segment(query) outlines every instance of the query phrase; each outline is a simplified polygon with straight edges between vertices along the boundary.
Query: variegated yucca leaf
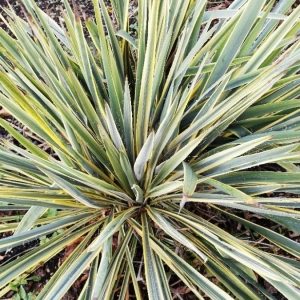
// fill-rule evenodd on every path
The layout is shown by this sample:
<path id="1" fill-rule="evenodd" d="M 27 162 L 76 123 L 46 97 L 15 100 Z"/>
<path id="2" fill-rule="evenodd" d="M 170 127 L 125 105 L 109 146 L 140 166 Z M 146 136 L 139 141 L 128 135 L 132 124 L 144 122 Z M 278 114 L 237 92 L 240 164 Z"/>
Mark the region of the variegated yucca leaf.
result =
<path id="1" fill-rule="evenodd" d="M 261 282 L 268 282 L 288 299 L 298 299 L 300 295 L 300 248 L 297 242 L 244 216 L 251 213 L 299 234 L 300 230 L 300 166 L 300 40 L 300 7 L 295 0 L 268 1 L 234 0 L 227 10 L 207 11 L 207 0 L 139 0 L 136 13 L 137 31 L 133 36 L 130 30 L 131 1 L 93 0 L 95 18 L 82 20 L 76 7 L 65 0 L 62 15 L 65 26 L 61 27 L 31 0 L 22 0 L 21 4 L 27 21 L 18 17 L 12 8 L 6 11 L 9 17 L 1 19 L 11 31 L 11 36 L 0 28 L 0 104 L 22 125 L 27 136 L 12 127 L 9 120 L 0 119 L 0 124 L 16 142 L 3 139 L 0 146 L 0 211 L 18 211 L 1 219 L 0 232 L 10 232 L 0 243 L 1 256 L 11 249 L 46 235 L 49 239 L 12 261 L 0 264 L 0 297 L 4 297 L 10 289 L 9 283 L 18 277 L 25 278 L 36 271 L 39 267 L 72 244 L 78 245 L 66 258 L 38 295 L 37 299 L 61 299 L 84 271 L 89 276 L 77 299 L 186 299 L 192 294 L 199 299 L 276 299 Z M 219 227 L 215 218 L 221 217 L 230 224 L 238 224 L 264 241 L 264 248 L 254 239 L 236 236 Z M 271 252 L 277 246 L 288 254 L 285 258 Z"/>

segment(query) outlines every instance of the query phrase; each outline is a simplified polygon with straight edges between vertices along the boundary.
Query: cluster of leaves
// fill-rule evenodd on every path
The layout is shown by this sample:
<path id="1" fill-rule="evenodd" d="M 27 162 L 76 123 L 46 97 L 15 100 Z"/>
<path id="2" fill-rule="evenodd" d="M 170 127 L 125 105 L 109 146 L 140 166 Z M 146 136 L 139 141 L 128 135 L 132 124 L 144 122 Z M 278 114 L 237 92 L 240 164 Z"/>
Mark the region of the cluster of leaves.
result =
<path id="1" fill-rule="evenodd" d="M 39 280 L 41 279 L 39 276 L 35 275 L 28 277 L 25 279 L 20 278 L 22 277 L 17 277 L 14 281 L 9 284 L 9 287 L 11 290 L 17 292 L 13 295 L 12 299 L 15 300 L 31 300 L 35 299 L 35 297 L 31 292 L 29 293 L 28 294 L 24 288 L 24 285 L 27 285 L 28 281 L 31 280 L 35 282 L 41 281 Z"/>
<path id="2" fill-rule="evenodd" d="M 283 192 L 292 195 L 300 193 L 299 143 L 300 113 L 299 103 L 300 77 L 299 7 L 287 15 L 295 0 L 280 0 L 274 8 L 274 1 L 235 0 L 228 10 L 208 12 L 205 0 L 140 0 L 138 4 L 137 39 L 129 35 L 129 1 L 110 0 L 116 25 L 111 20 L 103 0 L 93 0 L 96 20 L 88 19 L 84 22 L 92 42 L 87 43 L 77 9 L 64 0 L 65 10 L 63 17 L 66 26 L 61 28 L 30 0 L 22 0 L 26 23 L 12 11 L 7 11 L 11 19 L 6 23 L 15 38 L 0 29 L 0 104 L 51 148 L 51 154 L 28 139 L 0 118 L 0 124 L 19 142 L 18 146 L 3 139 L 0 149 L 0 209 L 26 211 L 21 220 L 2 221 L 0 232 L 15 231 L 12 236 L 0 240 L 0 252 L 46 235 L 58 234 L 22 256 L 0 268 L 0 297 L 9 291 L 9 283 L 22 274 L 29 274 L 76 240 L 81 242 L 61 265 L 40 293 L 37 299 L 60 299 L 86 269 L 90 274 L 78 299 L 128 299 L 130 293 L 137 299 L 169 299 L 180 296 L 178 290 L 172 287 L 177 281 L 201 300 L 205 295 L 213 299 L 275 299 L 257 279 L 263 278 L 289 299 L 299 299 L 300 265 L 295 259 L 283 257 L 264 251 L 234 236 L 187 208 L 202 204 L 252 230 L 296 258 L 300 257 L 299 243 L 232 213 L 230 209 L 255 213 L 299 233 L 299 198 L 278 197 L 266 198 L 265 193 Z M 257 171 L 257 166 L 274 163 L 284 172 Z M 57 209 L 57 214 L 44 215 L 48 208 Z M 205 274 L 211 274 L 217 281 L 210 281 Z"/>

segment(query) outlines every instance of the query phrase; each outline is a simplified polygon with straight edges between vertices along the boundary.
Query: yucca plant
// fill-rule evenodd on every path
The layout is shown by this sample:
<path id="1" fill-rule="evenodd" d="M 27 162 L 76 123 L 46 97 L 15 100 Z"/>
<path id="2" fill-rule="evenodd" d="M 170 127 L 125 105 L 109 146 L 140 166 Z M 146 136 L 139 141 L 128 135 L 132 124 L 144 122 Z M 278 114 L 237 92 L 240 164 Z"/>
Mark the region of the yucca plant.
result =
<path id="1" fill-rule="evenodd" d="M 300 61 L 299 22 L 300 6 L 291 10 L 295 0 L 269 1 L 235 0 L 226 11 L 206 11 L 207 0 L 139 0 L 136 18 L 137 28 L 136 36 L 129 33 L 130 1 L 112 0 L 110 10 L 104 0 L 94 0 L 95 19 L 83 20 L 90 36 L 84 34 L 83 23 L 76 6 L 64 1 L 64 26 L 60 27 L 30 0 L 22 0 L 22 7 L 28 21 L 21 20 L 12 10 L 7 10 L 9 20 L 4 19 L 13 36 L 0 29 L 0 103 L 24 128 L 25 135 L 0 118 L 0 124 L 16 141 L 2 140 L 0 151 L 0 209 L 19 212 L 1 219 L 0 231 L 12 234 L 0 240 L 1 253 L 44 236 L 44 242 L 0 267 L 0 298 L 9 291 L 11 282 L 29 277 L 42 265 L 72 244 L 76 245 L 38 295 L 38 299 L 61 299 L 83 272 L 88 272 L 88 277 L 78 299 L 212 299 L 275 299 L 264 283 L 268 283 L 289 299 L 300 299 L 300 247 L 298 243 L 280 233 L 252 222 L 244 213 L 252 213 L 289 230 L 300 233 L 299 209 L 300 177 L 299 159 L 300 123 Z M 264 249 L 251 238 L 239 237 L 219 227 L 215 217 L 242 227 L 264 240 Z M 274 247 L 281 249 L 285 256 L 271 252 Z"/>

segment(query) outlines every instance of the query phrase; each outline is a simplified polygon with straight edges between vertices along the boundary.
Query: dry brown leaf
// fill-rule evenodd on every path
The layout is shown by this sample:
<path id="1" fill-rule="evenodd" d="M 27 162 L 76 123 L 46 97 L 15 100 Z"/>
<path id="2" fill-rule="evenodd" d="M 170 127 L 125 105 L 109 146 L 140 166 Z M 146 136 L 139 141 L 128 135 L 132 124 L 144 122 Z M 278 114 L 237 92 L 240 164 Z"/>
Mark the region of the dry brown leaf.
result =
<path id="1" fill-rule="evenodd" d="M 61 263 L 65 261 L 71 254 L 81 242 L 84 238 L 85 237 L 79 237 L 79 238 L 72 242 L 71 244 L 67 245 L 66 249 L 65 250 L 64 256 L 61 261 Z"/>
<path id="2" fill-rule="evenodd" d="M 294 238 L 299 236 L 299 234 L 295 232 L 289 232 L 288 234 L 290 238 Z M 1 259 L 1 258 L 0 257 L 0 259 Z"/>
<path id="3" fill-rule="evenodd" d="M 190 288 L 186 286 L 180 286 L 174 289 L 172 288 L 171 290 L 174 296 L 173 295 L 173 300 L 176 296 L 177 299 L 178 295 L 181 299 L 181 297 L 179 296 L 187 294 L 191 292 Z"/>
<path id="4" fill-rule="evenodd" d="M 216 6 L 210 8 L 209 10 L 218 10 L 226 8 L 226 6 L 223 2 L 222 4 L 220 4 Z"/>
<path id="5" fill-rule="evenodd" d="M 11 116 L 10 112 L 9 112 L 4 108 L 3 107 L 0 111 L 0 117 L 2 118 Z"/>
<path id="6" fill-rule="evenodd" d="M 86 275 L 81 276 L 79 279 L 74 282 L 73 287 L 76 289 L 80 289 L 81 286 L 83 282 L 84 282 L 88 279 L 89 275 L 85 274 Z"/>

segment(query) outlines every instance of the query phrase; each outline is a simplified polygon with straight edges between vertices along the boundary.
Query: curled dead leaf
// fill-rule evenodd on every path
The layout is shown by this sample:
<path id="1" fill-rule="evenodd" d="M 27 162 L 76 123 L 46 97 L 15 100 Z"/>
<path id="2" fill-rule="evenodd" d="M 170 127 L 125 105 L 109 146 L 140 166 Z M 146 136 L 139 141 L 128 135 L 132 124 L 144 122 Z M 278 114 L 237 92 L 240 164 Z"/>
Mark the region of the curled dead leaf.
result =
<path id="1" fill-rule="evenodd" d="M 0 111 L 0 117 L 3 118 L 11 116 L 10 112 L 9 112 L 4 108 L 3 107 Z"/>
<path id="2" fill-rule="evenodd" d="M 85 237 L 79 237 L 79 238 L 75 240 L 66 247 L 64 256 L 61 261 L 61 263 L 65 261 L 71 254 L 81 242 L 84 238 Z"/>

